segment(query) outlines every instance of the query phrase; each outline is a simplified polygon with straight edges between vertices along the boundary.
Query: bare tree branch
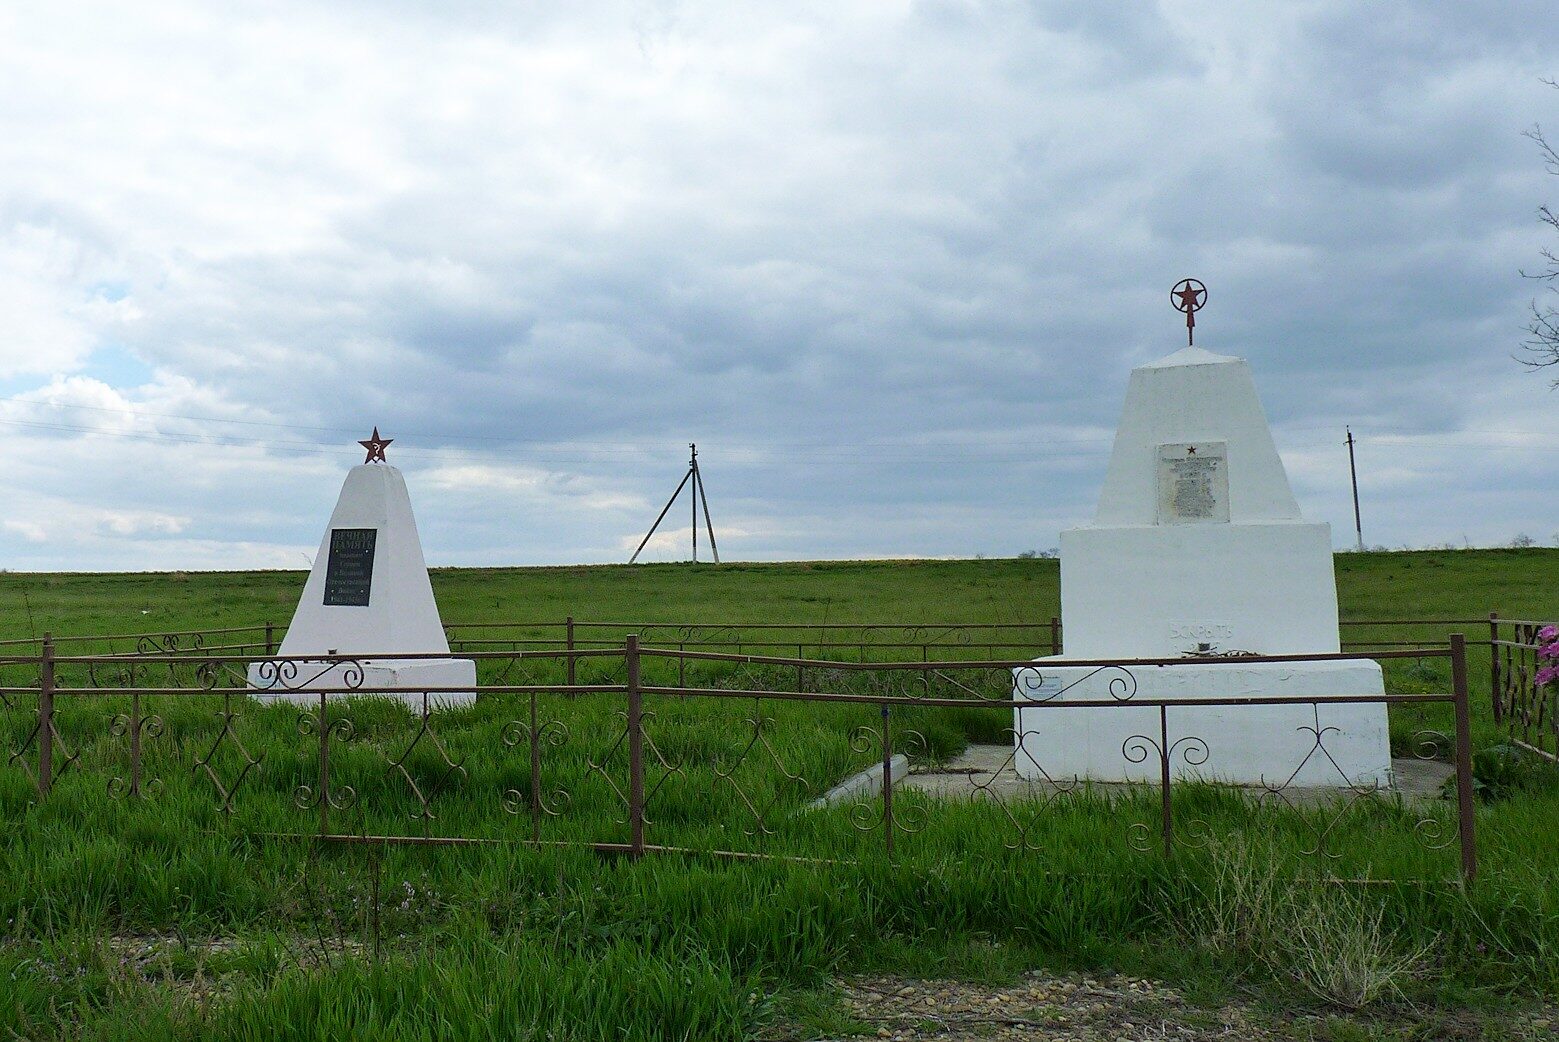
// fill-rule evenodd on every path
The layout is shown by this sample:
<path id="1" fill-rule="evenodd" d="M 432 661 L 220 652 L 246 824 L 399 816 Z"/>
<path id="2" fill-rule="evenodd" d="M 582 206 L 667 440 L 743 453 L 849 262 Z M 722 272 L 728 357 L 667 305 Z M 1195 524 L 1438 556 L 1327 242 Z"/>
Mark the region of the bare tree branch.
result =
<path id="1" fill-rule="evenodd" d="M 1536 370 L 1559 365 L 1559 308 L 1545 300 L 1532 300 L 1528 336 L 1516 358 L 1529 369 Z M 1523 134 L 1537 145 L 1542 162 L 1549 174 L 1559 176 L 1559 149 L 1547 139 L 1540 125 L 1535 125 Z M 1545 264 L 1544 269 L 1535 272 L 1521 271 L 1523 277 L 1551 283 L 1559 283 L 1559 254 L 1555 248 L 1544 248 L 1540 254 Z M 1538 208 L 1538 218 L 1559 234 L 1559 217 L 1547 204 Z M 1546 84 L 1559 90 L 1559 79 L 1543 79 Z M 1546 287 L 1559 295 L 1559 284 Z M 1559 390 L 1559 378 L 1555 378 L 1552 386 Z"/>

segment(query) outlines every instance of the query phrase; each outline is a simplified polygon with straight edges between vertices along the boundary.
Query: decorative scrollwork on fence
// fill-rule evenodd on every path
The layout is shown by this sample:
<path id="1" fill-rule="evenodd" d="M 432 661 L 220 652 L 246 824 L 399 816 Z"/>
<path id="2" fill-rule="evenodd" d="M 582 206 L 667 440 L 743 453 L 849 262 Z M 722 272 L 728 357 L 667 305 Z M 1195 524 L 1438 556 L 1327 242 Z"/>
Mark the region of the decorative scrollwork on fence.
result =
<path id="1" fill-rule="evenodd" d="M 356 803 L 357 791 L 350 785 L 332 786 L 329 768 L 329 755 L 332 742 L 349 743 L 356 737 L 356 727 L 349 717 L 339 716 L 332 719 L 327 717 L 324 704 L 325 696 L 320 695 L 321 706 L 317 714 L 306 712 L 298 714 L 297 731 L 304 736 L 317 736 L 319 745 L 316 785 L 300 784 L 293 789 L 293 802 L 300 810 L 320 810 L 320 833 L 328 832 L 328 812 L 349 810 Z"/>
<path id="2" fill-rule="evenodd" d="M 136 653 L 142 655 L 152 655 L 175 654 L 182 652 L 198 652 L 204 650 L 205 638 L 203 633 L 170 633 L 158 636 L 144 635 L 138 638 L 136 644 Z"/>
<path id="3" fill-rule="evenodd" d="M 662 752 L 649 733 L 648 724 L 656 718 L 656 714 L 650 710 L 642 713 L 641 729 L 643 748 L 651 754 L 659 765 L 662 773 L 659 779 L 645 790 L 643 820 L 647 823 L 653 823 L 646 809 L 658 793 L 673 776 L 685 776 L 684 766 L 686 761 L 686 753 L 672 763 Z"/>
<path id="4" fill-rule="evenodd" d="M 1081 785 L 1081 779 L 1075 775 L 1069 779 L 1057 779 L 1032 753 L 1027 739 L 1034 732 L 1026 732 L 1021 736 L 1015 729 L 1006 729 L 1009 752 L 995 768 L 983 776 L 970 773 L 970 801 L 987 803 L 998 808 L 1017 834 L 1013 841 L 1003 841 L 1008 850 L 1039 850 L 1040 846 L 1035 830 L 1045 815 L 1057 801 L 1071 796 Z M 1030 764 L 1037 778 L 1025 771 L 1032 785 L 1023 805 L 1028 811 L 1020 819 L 1013 801 L 1001 795 L 1001 782 L 1008 772 L 1016 772 L 1019 754 Z M 1034 798 L 1036 785 L 1041 786 L 1039 798 Z"/>
<path id="5" fill-rule="evenodd" d="M 41 793 L 46 792 L 66 771 L 80 760 L 80 749 L 74 749 L 64 740 L 57 727 L 57 717 L 51 712 L 46 714 L 41 707 L 31 711 L 36 720 L 19 743 L 8 750 L 7 762 L 21 767 Z M 48 763 L 45 767 L 43 745 L 45 733 L 49 742 Z"/>
<path id="6" fill-rule="evenodd" d="M 622 728 L 604 754 L 598 759 L 587 756 L 585 760 L 587 772 L 598 774 L 627 810 L 631 811 L 631 800 L 611 776 L 609 768 L 618 751 L 629 739 L 630 727 L 627 713 L 619 711 L 613 715 L 622 721 Z M 629 824 L 629 817 L 625 816 L 616 820 L 621 824 Z"/>
<path id="7" fill-rule="evenodd" d="M 112 688 L 130 689 L 141 685 L 149 678 L 149 665 L 127 658 L 122 660 L 104 661 L 91 660 L 86 663 L 88 685 L 95 689 Z"/>
<path id="8" fill-rule="evenodd" d="M 263 751 L 259 757 L 252 756 L 232 726 L 238 715 L 232 710 L 232 694 L 225 694 L 223 709 L 216 714 L 221 722 L 220 728 L 210 747 L 192 766 L 192 773 L 204 773 L 215 789 L 221 801 L 221 811 L 230 816 L 235 810 L 234 802 L 237 792 L 251 772 L 262 763 L 266 755 Z M 236 752 L 240 763 L 237 774 L 226 783 L 214 765 L 218 752 L 228 745 Z"/>
<path id="9" fill-rule="evenodd" d="M 1433 730 L 1418 730 L 1412 736 L 1412 751 L 1415 759 L 1426 761 L 1433 761 L 1446 758 L 1452 750 L 1452 744 L 1448 736 L 1441 732 Z"/>
<path id="10" fill-rule="evenodd" d="M 1177 755 L 1183 767 L 1194 768 L 1206 765 L 1211 753 L 1208 743 L 1199 736 L 1187 735 L 1171 740 L 1169 736 L 1166 710 L 1160 706 L 1159 717 L 1160 725 L 1158 738 L 1142 734 L 1131 735 L 1122 742 L 1122 755 L 1129 763 L 1144 764 L 1153 758 L 1159 765 L 1160 815 L 1159 836 L 1166 854 L 1172 849 L 1174 832 L 1172 805 L 1174 767 Z M 1148 823 L 1137 822 L 1128 826 L 1128 844 L 1137 850 L 1145 852 L 1151 849 L 1153 830 Z M 1200 840 L 1194 829 L 1189 845 L 1197 845 Z M 1201 827 L 1201 834 L 1205 836 L 1206 822 L 1197 822 Z"/>
<path id="11" fill-rule="evenodd" d="M 544 789 L 541 779 L 541 751 L 544 746 L 560 748 L 568 742 L 571 733 L 567 725 L 556 719 L 537 722 L 536 698 L 532 694 L 529 721 L 511 720 L 500 733 L 500 741 L 511 750 L 525 743 L 529 754 L 529 794 L 512 787 L 502 792 L 501 805 L 507 813 L 517 816 L 528 812 L 532 819 L 532 839 L 539 840 L 542 816 L 559 817 L 572 801 L 571 795 L 563 788 Z"/>
<path id="12" fill-rule="evenodd" d="M 1346 821 L 1363 806 L 1384 806 L 1387 789 L 1377 783 L 1360 784 L 1343 769 L 1326 745 L 1328 737 L 1342 734 L 1341 727 L 1321 724 L 1319 705 L 1312 705 L 1313 724 L 1296 726 L 1295 731 L 1309 736 L 1310 744 L 1299 762 L 1286 778 L 1276 783 L 1260 781 L 1260 799 L 1264 803 L 1280 803 L 1295 812 L 1294 819 L 1300 823 L 1308 838 L 1306 844 L 1297 848 L 1301 855 L 1316 858 L 1324 863 L 1341 859 L 1347 851 L 1335 847 L 1336 839 Z M 1312 762 L 1330 766 L 1337 783 L 1332 787 L 1338 798 L 1303 809 L 1288 795 L 1300 776 Z M 1415 753 L 1430 751 L 1434 746 L 1432 732 L 1420 732 L 1415 738 Z M 1421 837 L 1436 830 L 1437 824 L 1430 824 L 1425 831 L 1414 830 Z"/>
<path id="13" fill-rule="evenodd" d="M 1122 743 L 1122 756 L 1133 764 L 1142 764 L 1153 758 L 1172 765 L 1177 753 L 1186 767 L 1195 767 L 1205 765 L 1210 756 L 1210 750 L 1205 740 L 1196 736 L 1183 736 L 1171 742 L 1166 750 L 1160 741 L 1150 736 L 1138 734 L 1129 737 Z"/>
<path id="14" fill-rule="evenodd" d="M 537 677 L 534 670 L 525 662 L 523 653 L 516 653 L 503 660 L 502 668 L 488 680 L 484 681 L 485 686 L 499 686 L 507 684 L 518 686 L 537 683 Z M 487 660 L 487 664 L 491 665 L 493 660 Z"/>
<path id="15" fill-rule="evenodd" d="M 752 730 L 741 751 L 729 765 L 722 765 L 717 759 L 712 765 L 714 776 L 730 785 L 753 818 L 755 823 L 753 827 L 744 827 L 743 832 L 749 836 L 773 835 L 776 831 L 769 825 L 770 815 L 786 796 L 788 789 L 799 787 L 803 792 L 810 791 L 810 784 L 800 774 L 789 769 L 773 746 L 766 731 L 774 725 L 773 719 L 762 715 L 761 707 L 755 699 L 754 715 L 745 721 Z M 779 779 L 775 782 L 772 795 L 760 805 L 737 780 L 735 775 L 755 749 L 760 749 L 767 758 L 765 762 L 779 772 Z"/>
<path id="16" fill-rule="evenodd" d="M 356 659 L 341 659 L 327 660 L 267 659 L 254 663 L 254 686 L 262 694 L 281 692 L 292 693 L 310 693 L 319 688 L 342 689 L 339 694 L 355 694 L 362 690 L 366 675 L 363 663 Z M 337 674 L 325 682 L 320 681 L 333 673 Z M 310 673 L 305 679 L 299 679 L 301 673 Z"/>
<path id="17" fill-rule="evenodd" d="M 431 807 L 431 796 L 436 795 L 455 775 L 463 779 L 468 775 L 462 763 L 452 759 L 443 741 L 432 726 L 428 694 L 424 694 L 417 733 L 398 757 L 388 758 L 387 773 L 398 773 L 406 783 L 418 805 L 410 815 L 414 820 L 431 821 L 436 817 Z M 416 750 L 424 742 L 434 750 L 439 760 L 436 774 L 425 790 L 406 765 Z"/>
<path id="18" fill-rule="evenodd" d="M 106 790 L 111 799 L 120 799 L 129 796 L 144 798 L 157 795 L 164 787 L 160 778 L 143 778 L 143 741 L 161 737 L 164 729 L 163 719 L 157 715 L 142 715 L 140 693 L 132 693 L 130 712 L 116 714 L 109 718 L 109 734 L 115 738 L 128 739 L 129 751 L 129 776 L 117 775 L 109 779 Z"/>
<path id="19" fill-rule="evenodd" d="M 323 738 L 328 736 L 344 743 L 352 741 L 356 736 L 356 726 L 349 717 L 339 716 L 328 720 L 328 725 L 321 730 L 321 716 L 308 712 L 298 714 L 296 727 L 298 734 L 305 736 L 318 735 Z"/>
<path id="20" fill-rule="evenodd" d="M 195 671 L 195 684 L 208 691 L 215 691 L 222 687 L 224 680 L 228 681 L 228 686 L 248 687 L 248 676 L 236 669 L 233 663 L 225 660 L 212 659 L 201 662 Z"/>
<path id="21" fill-rule="evenodd" d="M 929 657 L 929 650 L 933 647 L 959 647 L 973 645 L 973 634 L 967 626 L 945 626 L 937 627 L 920 625 L 905 627 L 901 635 L 902 642 L 906 644 L 920 644 L 923 657 Z"/>
<path id="22" fill-rule="evenodd" d="M 1080 688 L 1088 690 L 1102 684 L 1094 678 L 1103 678 L 1102 685 L 1105 694 L 1116 702 L 1128 702 L 1133 700 L 1138 690 L 1137 679 L 1133 672 L 1124 666 L 1112 665 L 1099 666 L 1063 682 L 1063 677 L 1036 665 L 1013 668 L 1009 672 L 1009 697 L 1020 702 L 1042 703 L 1054 701 L 1070 691 Z"/>
<path id="23" fill-rule="evenodd" d="M 896 797 L 891 771 L 894 754 L 901 751 L 906 757 L 929 759 L 931 746 L 923 733 L 913 728 L 893 728 L 889 706 L 883 705 L 881 728 L 861 724 L 850 732 L 848 742 L 852 752 L 865 753 L 877 748 L 881 771 L 880 784 L 873 788 L 862 788 L 861 798 L 851 803 L 848 813 L 852 826 L 863 833 L 882 829 L 886 851 L 892 856 L 895 833 L 914 834 L 923 831 L 929 820 L 929 811 L 923 803 L 906 802 Z"/>
<path id="24" fill-rule="evenodd" d="M 1426 815 L 1414 823 L 1413 829 L 1420 842 L 1426 849 L 1437 850 L 1449 848 L 1459 840 L 1459 831 L 1441 819 Z M 1427 761 L 1438 761 L 1451 755 L 1454 745 L 1450 737 L 1442 732 L 1431 730 L 1420 730 L 1413 734 L 1413 754 L 1416 759 Z"/>

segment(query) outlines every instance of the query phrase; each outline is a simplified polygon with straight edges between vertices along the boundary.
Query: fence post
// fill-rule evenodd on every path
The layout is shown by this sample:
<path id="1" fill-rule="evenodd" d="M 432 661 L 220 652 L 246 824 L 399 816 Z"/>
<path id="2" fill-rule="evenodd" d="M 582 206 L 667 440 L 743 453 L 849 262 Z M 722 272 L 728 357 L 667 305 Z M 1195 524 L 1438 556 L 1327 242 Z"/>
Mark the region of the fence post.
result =
<path id="1" fill-rule="evenodd" d="M 642 855 L 644 848 L 644 783 L 642 701 L 639 644 L 637 635 L 631 634 L 626 637 L 625 655 L 627 678 L 627 718 L 630 780 L 629 805 L 632 852 L 634 856 Z"/>
<path id="2" fill-rule="evenodd" d="M 1470 712 L 1465 641 L 1464 635 L 1457 633 L 1450 636 L 1456 735 L 1456 780 L 1462 876 L 1464 884 L 1471 883 L 1477 872 L 1470 724 Z"/>
<path id="3" fill-rule="evenodd" d="M 1060 619 L 1056 616 L 1052 616 L 1050 620 L 1050 633 L 1051 655 L 1059 655 L 1061 652 L 1060 635 Z"/>
<path id="4" fill-rule="evenodd" d="M 1489 616 L 1490 692 L 1494 721 L 1499 724 L 1502 720 L 1503 708 L 1500 696 L 1501 683 L 1497 642 L 1498 636 L 1499 617 L 1497 612 L 1490 612 Z"/>
<path id="5" fill-rule="evenodd" d="M 134 797 L 141 796 L 141 753 L 142 721 L 140 699 L 140 691 L 134 690 L 131 697 L 132 704 L 130 718 L 130 747 L 131 773 L 129 794 Z"/>
<path id="6" fill-rule="evenodd" d="M 566 619 L 566 650 L 571 653 L 575 650 L 575 626 L 574 617 L 570 615 Z M 566 661 L 566 677 L 568 686 L 574 686 L 576 682 L 576 661 L 573 655 L 569 654 Z"/>
<path id="7" fill-rule="evenodd" d="M 1168 858 L 1173 852 L 1173 830 L 1171 752 L 1167 726 L 1167 706 L 1159 705 L 1160 723 L 1160 773 L 1161 795 L 1161 825 L 1164 854 Z"/>
<path id="8" fill-rule="evenodd" d="M 274 623 L 270 621 L 267 621 L 264 628 L 265 632 L 265 653 L 268 658 L 275 654 Z"/>
<path id="9" fill-rule="evenodd" d="M 883 819 L 885 850 L 887 857 L 891 860 L 894 853 L 893 787 L 892 768 L 892 747 L 890 711 L 890 704 L 884 701 L 880 708 L 882 731 L 882 770 L 881 787 L 883 803 Z"/>
<path id="10" fill-rule="evenodd" d="M 48 796 L 53 783 L 55 659 L 55 650 L 51 634 L 46 632 L 43 636 L 40 665 L 39 718 L 39 744 L 37 785 L 40 798 Z"/>

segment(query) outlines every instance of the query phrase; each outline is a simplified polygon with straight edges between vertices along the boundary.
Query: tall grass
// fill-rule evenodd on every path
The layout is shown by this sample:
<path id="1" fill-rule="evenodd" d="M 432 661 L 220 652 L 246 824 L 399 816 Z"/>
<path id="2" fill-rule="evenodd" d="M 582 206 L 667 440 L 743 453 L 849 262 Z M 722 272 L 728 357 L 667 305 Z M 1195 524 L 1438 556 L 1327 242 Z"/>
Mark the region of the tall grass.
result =
<path id="1" fill-rule="evenodd" d="M 331 784 L 355 788 L 357 803 L 331 817 L 337 832 L 471 836 L 497 842 L 473 848 L 348 847 L 255 836 L 317 828 L 318 816 L 293 804 L 297 786 L 317 783 L 316 739 L 298 734 L 296 708 L 240 702 L 235 732 L 263 762 L 247 775 L 228 816 L 205 774 L 190 770 L 219 734 L 219 697 L 149 697 L 145 709 L 163 718 L 162 736 L 147 742 L 146 774 L 162 783 L 151 799 L 108 800 L 108 779 L 125 772 L 125 743 L 105 727 L 124 699 L 63 699 L 59 728 L 80 757 L 42 804 L 18 765 L 0 766 L 0 1033 L 27 1038 L 224 1038 L 743 1037 L 771 1016 L 762 996 L 839 973 L 912 965 L 916 972 L 982 972 L 980 966 L 1047 965 L 1165 973 L 1215 989 L 1234 981 L 1319 1004 L 1454 1000 L 1485 993 L 1559 999 L 1559 793 L 1526 784 L 1478 809 L 1481 878 L 1466 890 L 1456 883 L 1455 849 L 1427 850 L 1414 830 L 1423 817 L 1447 828 L 1452 808 L 1363 801 L 1334 822 L 1335 811 L 1261 808 L 1217 788 L 1176 786 L 1177 852 L 1136 849 L 1133 826 L 1157 827 L 1157 794 L 1082 791 L 1048 805 L 934 800 L 902 791 L 891 860 L 877 803 L 809 811 L 820 791 L 881 755 L 875 739 L 851 743 L 856 729 L 882 727 L 874 706 L 651 696 L 649 842 L 808 859 L 757 862 L 671 854 L 628 860 L 543 844 L 625 841 L 626 766 L 617 696 L 539 697 L 538 719 L 558 722 L 562 743 L 543 745 L 541 790 L 557 813 L 530 818 L 529 748 L 509 726 L 529 719 L 529 699 L 504 695 L 434 717 L 457 773 L 425 739 L 403 761 L 428 798 L 429 819 L 396 769 L 417 731 L 404 706 L 371 698 L 330 708 L 353 717 L 356 739 L 332 747 Z M 714 616 L 746 609 L 755 617 L 1028 619 L 1052 611 L 1053 563 L 999 562 L 777 568 L 439 574 L 447 616 L 514 615 L 522 592 L 526 614 Z M 1430 614 L 1453 609 L 1447 576 L 1496 606 L 1510 606 L 1511 568 L 1552 567 L 1552 556 L 1364 558 L 1340 568 L 1345 601 L 1363 614 Z M 962 710 L 894 709 L 896 744 L 924 760 L 950 757 L 970 740 L 1002 741 L 1011 710 L 999 705 Z M 42 612 L 120 621 L 134 597 L 173 599 L 156 581 L 31 576 Z M 246 585 L 196 576 L 173 592 L 215 609 L 201 624 L 284 617 L 300 576 L 263 576 Z M 788 686 L 790 673 L 698 664 L 689 683 L 736 688 Z M 1391 730 L 1400 749 L 1425 725 L 1449 729 L 1439 710 L 1397 707 Z M 1393 690 L 1446 690 L 1438 662 L 1390 670 Z M 32 706 L 22 697 L 0 715 L 0 739 L 21 745 Z M 557 666 L 523 663 L 504 682 L 557 683 Z M 230 784 L 244 764 L 224 745 L 211 765 Z M 594 664 L 592 676 L 620 683 L 621 659 Z M 1358 887 L 1316 883 L 1318 875 L 1378 881 Z M 1478 723 L 1478 745 L 1498 741 L 1486 714 Z M 1407 593 L 1399 612 L 1382 599 L 1388 585 Z M 649 682 L 673 683 L 667 663 L 653 663 Z"/>

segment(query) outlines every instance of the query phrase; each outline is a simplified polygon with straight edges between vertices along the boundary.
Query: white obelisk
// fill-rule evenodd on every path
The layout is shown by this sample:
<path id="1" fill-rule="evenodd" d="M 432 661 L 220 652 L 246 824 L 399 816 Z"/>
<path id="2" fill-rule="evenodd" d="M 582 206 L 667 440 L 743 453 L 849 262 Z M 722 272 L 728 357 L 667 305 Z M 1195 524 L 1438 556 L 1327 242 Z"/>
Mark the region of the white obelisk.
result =
<path id="1" fill-rule="evenodd" d="M 1382 694 L 1382 669 L 1369 658 L 1295 663 L 1244 663 L 1239 656 L 1338 653 L 1338 609 L 1329 525 L 1302 519 L 1245 361 L 1190 346 L 1132 371 L 1094 524 L 1061 532 L 1063 655 L 1038 661 L 1028 676 L 1019 670 L 1016 697 L 1040 700 L 1119 700 Z M 1175 774 L 1235 783 L 1309 786 L 1390 785 L 1392 768 L 1384 703 L 1170 708 L 1166 717 Z M 1163 744 L 1156 708 L 1017 709 L 1019 773 L 1034 777 L 1136 780 L 1158 777 L 1158 751 L 1132 739 L 1140 735 Z M 1103 670 L 1065 665 L 1068 660 L 1183 658 L 1198 660 L 1184 665 Z"/>
<path id="2" fill-rule="evenodd" d="M 319 688 L 351 688 L 361 693 L 401 697 L 410 707 L 461 704 L 474 700 L 475 666 L 471 659 L 451 658 L 426 566 L 406 484 L 400 471 L 385 461 L 384 449 L 392 439 L 381 439 L 376 427 L 370 440 L 361 442 L 368 451 L 367 461 L 349 471 L 277 659 L 249 666 L 249 682 L 266 696 L 317 702 Z M 352 656 L 352 661 L 334 665 L 307 656 Z"/>

